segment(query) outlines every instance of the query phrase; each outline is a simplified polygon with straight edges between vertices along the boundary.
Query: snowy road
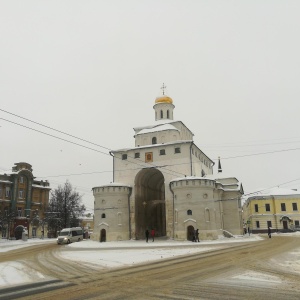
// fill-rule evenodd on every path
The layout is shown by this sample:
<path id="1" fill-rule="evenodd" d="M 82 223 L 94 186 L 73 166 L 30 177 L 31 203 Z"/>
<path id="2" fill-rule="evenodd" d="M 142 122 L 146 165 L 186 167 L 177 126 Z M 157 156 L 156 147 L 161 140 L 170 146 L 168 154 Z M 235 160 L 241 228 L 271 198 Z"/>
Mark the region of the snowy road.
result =
<path id="1" fill-rule="evenodd" d="M 288 236 L 275 236 L 271 238 L 253 243 L 231 243 L 222 245 L 217 244 L 205 252 L 191 251 L 186 255 L 171 257 L 178 251 L 183 251 L 181 247 L 177 249 L 168 247 L 161 254 L 169 252 L 169 258 L 149 262 L 144 265 L 109 269 L 102 264 L 100 258 L 93 266 L 87 258 L 87 263 L 83 263 L 82 260 L 76 260 L 76 254 L 85 250 L 87 254 L 91 249 L 76 249 L 74 244 L 74 252 L 62 247 L 58 248 L 49 244 L 39 256 L 29 247 L 18 254 L 21 261 L 34 268 L 35 272 L 44 274 L 46 280 L 63 280 L 44 287 L 45 293 L 34 294 L 39 288 L 32 288 L 24 299 L 153 299 L 270 299 L 275 300 L 284 298 L 290 300 L 299 298 L 300 288 L 299 284 L 300 276 L 299 268 L 300 254 L 300 238 Z M 117 251 L 110 249 L 100 249 L 101 255 L 110 252 Z M 15 258 L 17 250 L 10 253 Z M 23 289 L 23 295 L 26 296 L 26 289 Z M 196 245 L 199 249 L 206 246 Z M 123 249 L 124 257 L 127 251 Z M 141 252 L 152 249 L 139 250 Z M 10 258 L 8 252 L 6 258 Z"/>

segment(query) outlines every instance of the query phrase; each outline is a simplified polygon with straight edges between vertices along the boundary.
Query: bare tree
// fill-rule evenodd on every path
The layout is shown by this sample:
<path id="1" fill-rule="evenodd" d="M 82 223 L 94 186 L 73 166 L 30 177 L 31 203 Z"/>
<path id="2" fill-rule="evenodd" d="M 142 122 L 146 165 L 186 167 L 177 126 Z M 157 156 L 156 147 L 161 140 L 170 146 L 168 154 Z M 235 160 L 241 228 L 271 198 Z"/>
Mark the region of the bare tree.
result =
<path id="1" fill-rule="evenodd" d="M 49 201 L 49 205 L 47 211 L 47 217 L 48 231 L 57 231 L 63 228 L 74 227 L 79 226 L 79 216 L 85 212 L 86 208 L 84 204 L 82 204 L 82 197 L 72 186 L 70 182 L 66 181 L 66 183 L 62 186 L 58 186 L 58 188 L 51 191 L 51 196 Z"/>

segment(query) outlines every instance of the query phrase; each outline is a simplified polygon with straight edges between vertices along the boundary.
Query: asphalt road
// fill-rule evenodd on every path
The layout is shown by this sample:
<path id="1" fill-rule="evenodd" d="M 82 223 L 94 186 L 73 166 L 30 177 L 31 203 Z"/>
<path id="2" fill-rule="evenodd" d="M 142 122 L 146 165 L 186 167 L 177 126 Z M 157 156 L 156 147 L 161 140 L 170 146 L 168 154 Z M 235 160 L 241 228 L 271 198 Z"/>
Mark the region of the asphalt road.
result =
<path id="1" fill-rule="evenodd" d="M 92 268 L 81 263 L 59 260 L 56 251 L 64 251 L 64 247 L 59 247 L 55 245 L 40 245 L 11 251 L 1 256 L 1 261 L 14 260 L 21 261 L 49 277 L 49 281 L 24 286 L 5 289 L 0 290 L 0 299 L 54 299 L 58 300 L 72 299 L 76 300 L 97 299 L 225 299 L 265 299 L 280 300 L 284 299 L 293 300 L 300 300 L 300 272 L 293 268 L 293 263 L 300 263 L 300 237 L 282 236 L 277 236 L 257 242 L 235 244 L 231 244 L 225 249 L 217 249 L 209 252 L 177 257 L 149 264 L 109 270 Z M 280 264 L 286 260 L 291 261 L 286 265 Z"/>

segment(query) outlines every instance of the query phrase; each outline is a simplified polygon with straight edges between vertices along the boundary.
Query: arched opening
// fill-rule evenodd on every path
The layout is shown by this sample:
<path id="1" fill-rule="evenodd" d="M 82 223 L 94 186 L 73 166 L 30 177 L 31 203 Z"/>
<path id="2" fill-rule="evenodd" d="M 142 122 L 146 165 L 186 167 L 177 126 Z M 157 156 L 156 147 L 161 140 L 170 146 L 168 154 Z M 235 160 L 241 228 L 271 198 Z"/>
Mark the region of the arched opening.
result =
<path id="1" fill-rule="evenodd" d="M 157 237 L 166 236 L 166 220 L 165 197 L 165 191 L 164 178 L 162 173 L 159 170 L 152 168 L 141 170 L 137 175 L 135 179 L 135 230 L 137 239 L 144 239 L 146 229 L 150 230 L 153 228 L 155 231 L 155 236 Z"/>
<path id="2" fill-rule="evenodd" d="M 161 109 L 160 114 L 160 118 L 163 119 L 163 111 Z"/>
<path id="3" fill-rule="evenodd" d="M 158 138 L 154 137 L 152 139 L 152 144 L 157 144 L 157 139 Z"/>
<path id="4" fill-rule="evenodd" d="M 194 227 L 190 225 L 190 226 L 187 227 L 187 240 L 192 241 L 193 241 L 194 237 L 194 233 L 195 231 Z"/>
<path id="5" fill-rule="evenodd" d="M 169 110 L 167 110 L 167 118 L 169 119 L 170 118 L 169 115 Z"/>
<path id="6" fill-rule="evenodd" d="M 15 228 L 14 232 L 16 240 L 22 239 L 22 234 L 25 230 L 27 228 L 23 227 L 25 226 L 19 225 Z"/>
<path id="7" fill-rule="evenodd" d="M 101 229 L 100 234 L 100 242 L 106 242 L 106 230 L 105 229 Z"/>

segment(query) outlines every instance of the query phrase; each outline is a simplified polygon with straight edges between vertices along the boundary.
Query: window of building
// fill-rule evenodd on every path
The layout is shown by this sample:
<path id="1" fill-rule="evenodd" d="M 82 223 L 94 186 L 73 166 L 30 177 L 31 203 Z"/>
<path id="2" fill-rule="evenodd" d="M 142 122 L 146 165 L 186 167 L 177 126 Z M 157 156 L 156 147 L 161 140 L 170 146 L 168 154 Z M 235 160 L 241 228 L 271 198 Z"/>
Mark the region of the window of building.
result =
<path id="1" fill-rule="evenodd" d="M 0 197 L 2 197 L 2 188 L 0 186 Z"/>
<path id="2" fill-rule="evenodd" d="M 18 215 L 18 217 L 22 217 L 22 208 L 18 207 L 17 211 Z"/>
<path id="3" fill-rule="evenodd" d="M 165 149 L 161 149 L 160 151 L 160 155 L 165 155 L 166 153 L 165 154 Z"/>
<path id="4" fill-rule="evenodd" d="M 187 215 L 192 215 L 192 210 L 187 210 Z"/>
<path id="5" fill-rule="evenodd" d="M 292 203 L 293 211 L 298 211 L 297 204 L 298 203 Z"/>
<path id="6" fill-rule="evenodd" d="M 210 212 L 208 208 L 206 208 L 205 211 L 205 216 L 206 222 L 210 222 Z"/>
<path id="7" fill-rule="evenodd" d="M 101 218 L 106 218 L 106 214 L 104 213 L 102 213 Z"/>
<path id="8" fill-rule="evenodd" d="M 260 228 L 260 224 L 259 221 L 256 221 L 256 228 Z"/>
<path id="9" fill-rule="evenodd" d="M 24 197 L 24 191 L 23 190 L 19 190 L 19 199 L 23 199 Z"/>
<path id="10" fill-rule="evenodd" d="M 122 160 L 127 160 L 127 154 L 122 154 Z"/>
<path id="11" fill-rule="evenodd" d="M 272 227 L 272 222 L 271 221 L 267 221 L 267 227 Z"/>
<path id="12" fill-rule="evenodd" d="M 135 153 L 134 157 L 136 158 L 140 158 L 140 153 L 138 152 L 136 153 Z"/>
<path id="13" fill-rule="evenodd" d="M 161 109 L 160 113 L 160 117 L 163 118 L 163 111 Z"/>
<path id="14" fill-rule="evenodd" d="M 255 204 L 254 206 L 255 212 L 258 212 L 258 204 Z"/>
<path id="15" fill-rule="evenodd" d="M 158 138 L 154 137 L 152 139 L 152 144 L 157 144 L 157 139 Z"/>
<path id="16" fill-rule="evenodd" d="M 181 153 L 181 148 L 180 147 L 176 147 L 175 149 L 175 153 Z"/>
<path id="17" fill-rule="evenodd" d="M 286 211 L 286 207 L 285 203 L 281 203 L 281 211 Z"/>
<path id="18" fill-rule="evenodd" d="M 265 206 L 266 212 L 270 212 L 270 204 L 266 203 Z"/>
<path id="19" fill-rule="evenodd" d="M 296 227 L 300 227 L 299 220 L 295 220 L 294 222 L 295 226 Z"/>
<path id="20" fill-rule="evenodd" d="M 20 183 L 24 183 L 24 177 L 22 175 L 20 178 Z"/>
<path id="21" fill-rule="evenodd" d="M 10 197 L 10 187 L 6 187 L 6 197 Z"/>
<path id="22" fill-rule="evenodd" d="M 169 110 L 167 110 L 167 117 L 169 120 Z"/>

